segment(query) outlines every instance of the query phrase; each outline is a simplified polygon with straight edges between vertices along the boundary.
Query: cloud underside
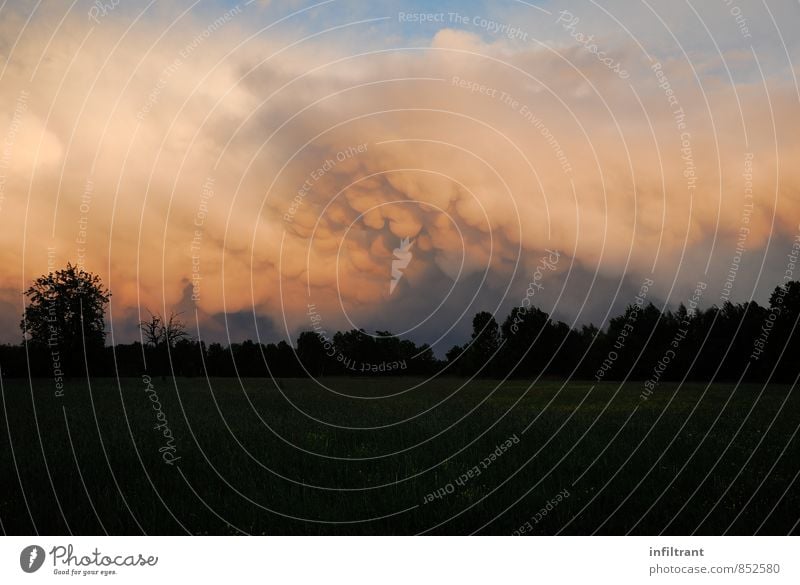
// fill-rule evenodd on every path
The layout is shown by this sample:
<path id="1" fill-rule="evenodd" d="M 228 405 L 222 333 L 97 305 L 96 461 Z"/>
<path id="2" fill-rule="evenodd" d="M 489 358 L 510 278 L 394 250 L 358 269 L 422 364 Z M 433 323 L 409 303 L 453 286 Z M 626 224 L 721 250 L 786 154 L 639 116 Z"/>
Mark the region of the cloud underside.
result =
<path id="1" fill-rule="evenodd" d="M 624 80 L 582 45 L 530 44 L 524 47 L 486 41 L 470 32 L 441 29 L 426 47 L 360 54 L 340 48 L 335 37 L 321 37 L 287 48 L 293 40 L 263 34 L 247 40 L 241 14 L 205 37 L 206 21 L 182 20 L 161 39 L 161 30 L 126 26 L 110 18 L 90 30 L 81 19 L 68 18 L 55 35 L 48 21 L 29 24 L 8 61 L 0 88 L 7 141 L 4 155 L 1 246 L 3 279 L 13 288 L 48 270 L 48 247 L 54 248 L 58 263 L 79 262 L 101 275 L 112 288 L 114 311 L 178 306 L 194 293 L 200 315 L 247 311 L 302 326 L 309 302 L 329 316 L 330 327 L 363 322 L 365 315 L 390 309 L 400 296 L 426 298 L 395 317 L 398 325 L 424 317 L 456 282 L 472 282 L 503 294 L 508 284 L 523 291 L 544 249 L 558 250 L 581 270 L 611 278 L 659 273 L 665 285 L 675 277 L 687 282 L 700 279 L 710 256 L 713 266 L 728 266 L 739 238 L 746 237 L 748 250 L 764 247 L 773 236 L 794 237 L 800 215 L 797 95 L 790 75 L 751 76 L 731 84 L 722 64 L 758 72 L 751 54 L 735 51 L 689 63 L 684 59 L 649 60 L 634 43 L 616 39 L 609 49 L 630 75 Z M 398 290 L 390 294 L 393 251 L 405 237 L 415 241 Z M 15 37 L 19 21 L 0 23 L 0 39 Z"/>

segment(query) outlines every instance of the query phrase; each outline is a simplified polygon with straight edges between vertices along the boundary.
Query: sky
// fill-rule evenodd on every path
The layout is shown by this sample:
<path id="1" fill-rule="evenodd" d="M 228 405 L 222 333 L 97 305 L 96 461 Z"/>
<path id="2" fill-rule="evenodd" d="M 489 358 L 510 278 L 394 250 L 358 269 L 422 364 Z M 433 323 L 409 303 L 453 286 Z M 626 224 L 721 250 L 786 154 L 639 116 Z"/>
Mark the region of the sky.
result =
<path id="1" fill-rule="evenodd" d="M 38 276 L 71 262 L 99 275 L 113 292 L 107 322 L 109 343 L 137 340 L 137 322 L 149 312 L 182 312 L 193 336 L 207 341 L 294 340 L 301 329 L 387 331 L 432 344 L 439 355 L 469 336 L 471 316 L 483 309 L 503 317 L 526 300 L 572 325 L 604 325 L 652 281 L 647 297 L 659 307 L 676 308 L 703 282 L 702 306 L 754 299 L 766 304 L 772 288 L 795 275 L 791 247 L 800 234 L 798 38 L 794 31 L 800 5 L 790 1 L 647 2 L 276 2 L 6 2 L 0 12 L 0 342 L 18 342 L 24 289 Z"/>

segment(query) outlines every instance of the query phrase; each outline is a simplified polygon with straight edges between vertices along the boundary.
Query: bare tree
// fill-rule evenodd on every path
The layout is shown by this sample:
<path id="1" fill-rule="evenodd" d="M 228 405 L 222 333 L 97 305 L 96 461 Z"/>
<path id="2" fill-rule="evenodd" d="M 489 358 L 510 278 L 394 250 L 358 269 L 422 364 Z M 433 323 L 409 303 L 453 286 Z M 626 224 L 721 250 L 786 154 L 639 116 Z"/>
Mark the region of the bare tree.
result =
<path id="1" fill-rule="evenodd" d="M 150 320 L 140 322 L 139 327 L 142 332 L 145 339 L 145 343 L 158 347 L 162 341 L 163 324 L 160 315 L 154 314 L 148 310 L 150 314 Z"/>
<path id="2" fill-rule="evenodd" d="M 157 347 L 162 345 L 166 345 L 170 348 L 174 348 L 179 341 L 190 337 L 186 330 L 186 325 L 180 318 L 181 313 L 171 312 L 169 318 L 165 320 L 160 314 L 154 314 L 148 310 L 151 318 L 147 321 L 140 321 L 139 326 L 147 343 Z"/>
<path id="3" fill-rule="evenodd" d="M 179 341 L 190 337 L 186 330 L 186 324 L 179 318 L 182 313 L 171 312 L 169 319 L 162 325 L 162 335 L 163 339 L 171 349 Z"/>

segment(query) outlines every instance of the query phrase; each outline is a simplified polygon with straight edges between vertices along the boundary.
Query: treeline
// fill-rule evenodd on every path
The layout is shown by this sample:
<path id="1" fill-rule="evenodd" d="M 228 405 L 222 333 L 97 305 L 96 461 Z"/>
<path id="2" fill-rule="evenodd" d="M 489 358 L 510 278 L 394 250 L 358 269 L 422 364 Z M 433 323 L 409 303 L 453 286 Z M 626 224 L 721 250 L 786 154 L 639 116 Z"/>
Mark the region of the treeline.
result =
<path id="1" fill-rule="evenodd" d="M 225 346 L 218 343 L 207 344 L 183 337 L 172 342 L 119 344 L 100 348 L 88 348 L 85 360 L 82 352 L 70 353 L 31 343 L 27 345 L 0 345 L 0 368 L 4 377 L 80 377 L 86 375 L 86 365 L 91 376 L 140 376 L 145 373 L 152 376 L 266 377 L 271 376 L 280 378 L 337 375 L 404 375 L 425 376 L 433 374 L 442 364 L 436 360 L 429 345 L 418 346 L 409 340 L 401 340 L 384 331 L 385 338 L 376 339 L 361 331 L 353 331 L 334 335 L 335 344 L 322 340 L 316 333 L 302 332 L 295 347 L 285 342 L 261 344 L 249 340 Z"/>
<path id="2" fill-rule="evenodd" d="M 471 339 L 447 352 L 445 360 L 437 360 L 428 344 L 419 345 L 382 330 L 371 335 L 361 330 L 342 331 L 329 338 L 312 331 L 301 332 L 294 347 L 286 342 L 263 344 L 246 341 L 225 346 L 194 341 L 179 328 L 170 332 L 171 318 L 149 342 L 90 348 L 87 355 L 54 358 L 50 348 L 37 344 L 0 346 L 0 366 L 5 377 L 51 377 L 59 371 L 65 376 L 86 376 L 86 363 L 91 376 L 137 376 L 147 373 L 151 375 L 264 377 L 433 375 L 528 378 L 543 376 L 601 381 L 626 379 L 644 380 L 646 390 L 665 380 L 767 380 L 793 382 L 800 372 L 800 334 L 795 330 L 800 312 L 800 282 L 792 281 L 775 289 L 766 308 L 755 302 L 734 304 L 729 302 L 703 310 L 684 306 L 663 312 L 639 298 L 610 322 L 604 332 L 591 325 L 573 329 L 536 308 L 516 308 L 499 324 L 492 314 L 483 311 L 474 316 Z"/>
<path id="3" fill-rule="evenodd" d="M 564 323 L 550 319 L 547 314 L 536 308 L 515 308 L 500 326 L 489 313 L 480 313 L 473 319 L 473 333 L 470 342 L 461 347 L 454 347 L 447 354 L 448 365 L 459 375 L 507 376 L 529 378 L 540 375 L 564 378 L 569 377 L 597 381 L 631 379 L 645 381 L 645 389 L 651 389 L 661 381 L 670 380 L 774 381 L 794 382 L 800 372 L 800 332 L 796 330 L 800 307 L 800 282 L 791 281 L 773 290 L 768 308 L 755 303 L 728 303 L 703 310 L 681 304 L 675 311 L 660 311 L 651 303 L 637 302 L 627 306 L 623 314 L 611 319 L 607 330 L 600 331 L 592 325 L 573 330 Z M 699 298 L 703 291 L 696 290 L 693 299 Z"/>

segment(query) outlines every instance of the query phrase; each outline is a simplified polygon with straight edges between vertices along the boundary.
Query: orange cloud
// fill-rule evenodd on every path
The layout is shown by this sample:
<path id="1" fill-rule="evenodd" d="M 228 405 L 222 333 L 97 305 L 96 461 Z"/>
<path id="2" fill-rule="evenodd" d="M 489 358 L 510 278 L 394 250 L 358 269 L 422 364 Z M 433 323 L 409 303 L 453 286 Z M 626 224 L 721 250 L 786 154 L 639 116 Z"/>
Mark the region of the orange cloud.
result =
<path id="1" fill-rule="evenodd" d="M 664 273 L 676 273 L 684 249 L 715 238 L 734 239 L 743 222 L 745 153 L 752 153 L 753 210 L 748 245 L 760 246 L 774 234 L 795 234 L 799 205 L 797 104 L 793 85 L 780 76 L 733 85 L 708 72 L 699 81 L 686 61 L 667 61 L 657 70 L 631 46 L 621 49 L 631 78 L 622 79 L 578 45 L 513 47 L 462 31 L 442 29 L 426 49 L 350 55 L 320 37 L 292 47 L 276 36 L 259 35 L 246 41 L 246 15 L 235 15 L 206 35 L 212 20 L 183 18 L 167 33 L 141 24 L 130 29 L 110 17 L 93 28 L 71 16 L 54 33 L 48 20 L 34 20 L 10 55 L 0 88 L 3 103 L 12 104 L 28 92 L 4 171 L 2 270 L 5 281 L 22 283 L 45 271 L 48 245 L 65 261 L 78 258 L 112 285 L 114 310 L 178 306 L 193 290 L 200 314 L 249 310 L 276 317 L 284 313 L 291 326 L 302 326 L 309 301 L 328 311 L 333 326 L 346 325 L 344 316 L 377 311 L 388 302 L 392 250 L 403 237 L 417 240 L 405 284 L 424 295 L 430 279 L 456 279 L 485 273 L 502 284 L 520 257 L 523 274 L 545 248 L 558 249 L 585 268 L 607 274 L 648 273 L 656 257 Z M 13 38 L 20 20 L 10 19 L 0 26 L 0 38 Z M 730 54 L 739 67 L 755 68 L 746 54 Z M 0 130 L 13 127 L 9 112 Z"/>

